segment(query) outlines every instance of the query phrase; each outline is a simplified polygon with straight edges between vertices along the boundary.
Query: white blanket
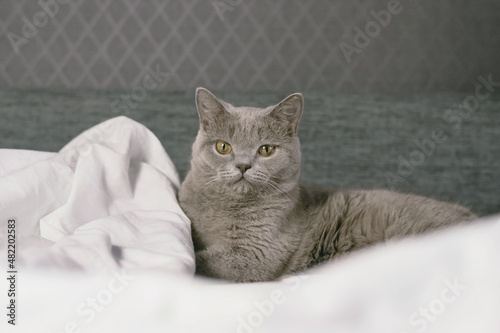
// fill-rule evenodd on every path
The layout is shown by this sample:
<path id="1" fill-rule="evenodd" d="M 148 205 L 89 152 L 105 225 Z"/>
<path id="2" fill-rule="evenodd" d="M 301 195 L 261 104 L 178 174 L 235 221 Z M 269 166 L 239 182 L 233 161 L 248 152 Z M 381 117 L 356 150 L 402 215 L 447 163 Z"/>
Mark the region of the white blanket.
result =
<path id="1" fill-rule="evenodd" d="M 105 122 L 79 135 L 58 153 L 49 153 L 13 150 L 0 150 L 0 202 L 1 232 L 5 235 L 7 224 L 5 219 L 12 218 L 16 220 L 19 263 L 28 262 L 30 266 L 58 265 L 86 270 L 146 268 L 190 275 L 194 272 L 193 248 L 190 238 L 190 223 L 177 203 L 175 192 L 179 185 L 179 180 L 172 162 L 155 136 L 143 126 L 125 117 L 120 117 Z"/>
<path id="2" fill-rule="evenodd" d="M 450 229 L 436 234 L 381 245 L 313 270 L 308 274 L 270 283 L 230 284 L 193 278 L 194 260 L 189 221 L 180 209 L 175 196 L 179 181 L 173 164 L 155 136 L 143 126 L 125 117 L 119 117 L 100 124 L 77 137 L 58 153 L 11 150 L 0 150 L 0 268 L 10 278 L 6 248 L 8 219 L 16 221 L 15 298 L 7 296 L 11 284 L 5 277 L 0 284 L 0 305 L 15 299 L 15 326 L 8 324 L 10 310 L 2 306 L 0 332 L 329 332 L 500 332 L 500 214 L 461 228 Z"/>

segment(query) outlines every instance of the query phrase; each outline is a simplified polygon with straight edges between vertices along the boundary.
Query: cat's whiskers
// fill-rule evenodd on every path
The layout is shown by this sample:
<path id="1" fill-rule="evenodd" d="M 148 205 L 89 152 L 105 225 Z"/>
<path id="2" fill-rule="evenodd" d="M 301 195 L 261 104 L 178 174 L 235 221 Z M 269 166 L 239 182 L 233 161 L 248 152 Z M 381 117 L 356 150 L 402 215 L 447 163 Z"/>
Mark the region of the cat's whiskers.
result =
<path id="1" fill-rule="evenodd" d="M 293 197 L 287 192 L 281 189 L 278 183 L 274 181 L 265 173 L 261 171 L 257 171 L 253 174 L 252 179 L 265 186 L 269 189 L 273 189 L 293 202 L 302 206 L 298 199 Z"/>
<path id="2" fill-rule="evenodd" d="M 207 182 L 202 185 L 206 187 L 213 183 L 220 180 L 220 177 L 216 176 L 213 177 Z"/>
<path id="3" fill-rule="evenodd" d="M 301 206 L 303 206 L 302 205 L 297 198 L 295 198 L 292 196 L 287 192 L 279 188 L 279 184 L 270 179 L 269 179 L 267 183 L 264 183 L 269 186 L 270 186 L 283 195 L 295 203 Z"/>
<path id="4" fill-rule="evenodd" d="M 239 172 L 235 172 L 234 170 L 228 169 L 223 169 L 218 172 L 218 176 L 222 178 L 223 179 L 231 179 L 235 178 L 235 176 L 239 175 Z"/>

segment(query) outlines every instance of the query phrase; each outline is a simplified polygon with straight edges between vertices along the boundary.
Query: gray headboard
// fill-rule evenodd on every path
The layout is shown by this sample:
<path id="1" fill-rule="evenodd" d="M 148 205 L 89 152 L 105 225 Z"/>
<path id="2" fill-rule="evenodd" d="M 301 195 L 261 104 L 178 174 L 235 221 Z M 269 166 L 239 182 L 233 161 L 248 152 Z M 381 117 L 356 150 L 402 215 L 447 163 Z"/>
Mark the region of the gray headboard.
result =
<path id="1" fill-rule="evenodd" d="M 469 91 L 478 75 L 490 74 L 500 78 L 500 2 L 493 0 L 474 1 L 452 0 L 333 1 L 329 0 L 306 1 L 302 0 L 188 0 L 184 1 L 140 0 L 1 0 L 0 5 L 0 87 L 105 88 L 130 88 L 141 83 L 148 67 L 171 73 L 168 80 L 160 89 L 183 90 L 202 85 L 213 89 L 262 90 L 318 90 L 332 92 L 408 92 Z"/>

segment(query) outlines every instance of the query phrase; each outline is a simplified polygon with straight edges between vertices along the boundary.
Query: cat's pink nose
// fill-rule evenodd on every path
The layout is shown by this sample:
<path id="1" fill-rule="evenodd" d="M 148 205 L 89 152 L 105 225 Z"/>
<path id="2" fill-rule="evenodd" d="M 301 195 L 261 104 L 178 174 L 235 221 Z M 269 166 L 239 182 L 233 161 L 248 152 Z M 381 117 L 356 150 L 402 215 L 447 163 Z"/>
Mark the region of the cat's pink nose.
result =
<path id="1" fill-rule="evenodd" d="M 247 164 L 238 164 L 237 163 L 236 168 L 240 169 L 241 173 L 244 174 L 247 170 L 251 168 L 251 165 Z"/>

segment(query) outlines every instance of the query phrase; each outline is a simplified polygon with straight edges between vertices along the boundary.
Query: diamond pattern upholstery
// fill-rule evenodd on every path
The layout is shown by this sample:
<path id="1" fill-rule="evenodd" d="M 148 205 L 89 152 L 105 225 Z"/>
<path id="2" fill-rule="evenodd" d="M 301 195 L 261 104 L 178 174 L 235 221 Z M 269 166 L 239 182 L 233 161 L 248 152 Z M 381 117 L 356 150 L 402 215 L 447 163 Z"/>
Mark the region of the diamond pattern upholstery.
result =
<path id="1" fill-rule="evenodd" d="M 146 68 L 158 66 L 171 74 L 168 81 L 161 89 L 182 90 L 202 85 L 212 89 L 263 90 L 317 90 L 339 92 L 389 92 L 472 91 L 477 76 L 490 73 L 500 78 L 500 2 L 493 0 L 477 2 L 461 0 L 428 1 L 400 0 L 401 12 L 391 17 L 391 22 L 372 38 L 369 45 L 353 55 L 349 64 L 338 45 L 343 42 L 353 45 L 356 27 L 362 28 L 375 18 L 369 12 L 387 9 L 390 1 L 266 0 L 141 0 L 1 0 L 0 5 L 0 87 L 38 88 L 42 87 L 91 88 L 130 88 L 140 83 Z M 37 31 L 15 50 L 11 41 L 14 33 L 22 39 L 27 20 Z M 53 17 L 42 10 L 45 3 Z"/>

